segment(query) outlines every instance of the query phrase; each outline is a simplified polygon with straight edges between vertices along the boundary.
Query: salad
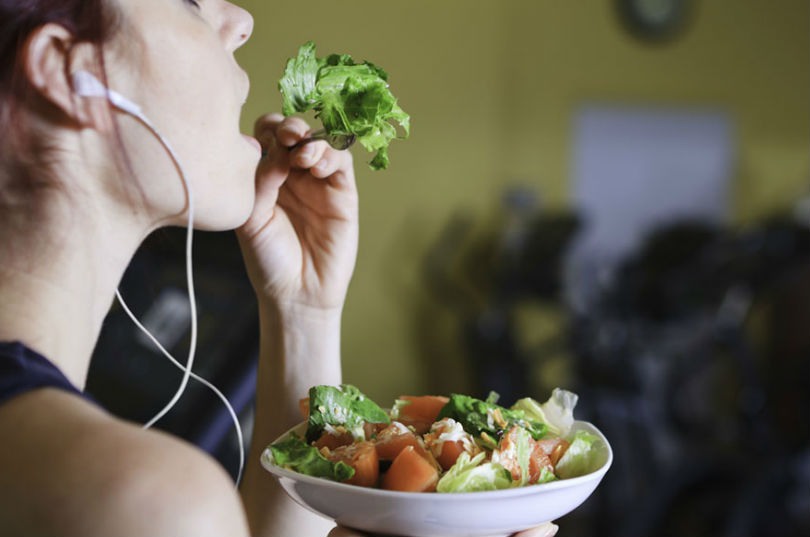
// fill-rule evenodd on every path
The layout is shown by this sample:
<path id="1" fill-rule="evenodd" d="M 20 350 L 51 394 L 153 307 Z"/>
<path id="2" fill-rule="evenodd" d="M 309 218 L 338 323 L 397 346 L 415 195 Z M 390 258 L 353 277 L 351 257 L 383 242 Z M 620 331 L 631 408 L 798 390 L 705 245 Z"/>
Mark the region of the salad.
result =
<path id="1" fill-rule="evenodd" d="M 368 165 L 374 170 L 386 169 L 389 165 L 388 146 L 394 138 L 407 138 L 410 131 L 410 117 L 398 104 L 388 85 L 388 75 L 384 70 L 368 61 L 357 63 L 348 54 L 332 54 L 322 58 L 317 58 L 314 43 L 309 41 L 300 47 L 297 56 L 289 59 L 278 85 L 283 98 L 282 111 L 285 116 L 313 110 L 322 122 L 326 133 L 332 135 L 353 135 L 367 151 L 377 152 Z M 398 134 L 396 124 L 402 133 Z"/>
<path id="2" fill-rule="evenodd" d="M 301 401 L 302 413 L 308 418 L 304 437 L 292 433 L 267 447 L 278 466 L 304 474 L 363 487 L 376 487 L 393 491 L 453 493 L 495 490 L 534 485 L 580 476 L 595 470 L 599 438 L 589 432 L 574 429 L 573 411 L 578 399 L 577 394 L 557 388 L 543 404 L 526 397 L 509 408 L 499 406 L 494 392 L 485 400 L 459 394 L 445 395 L 402 396 L 386 411 L 352 385 L 316 386 L 310 389 L 308 398 Z"/>

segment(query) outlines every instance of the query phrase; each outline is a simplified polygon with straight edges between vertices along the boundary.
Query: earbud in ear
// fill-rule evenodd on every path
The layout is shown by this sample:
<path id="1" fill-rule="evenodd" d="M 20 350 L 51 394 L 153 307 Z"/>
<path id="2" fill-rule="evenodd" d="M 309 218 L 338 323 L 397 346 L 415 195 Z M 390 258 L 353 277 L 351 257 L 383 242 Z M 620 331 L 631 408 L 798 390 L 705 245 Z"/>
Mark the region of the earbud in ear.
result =
<path id="1" fill-rule="evenodd" d="M 119 93 L 109 89 L 103 84 L 92 74 L 84 70 L 80 70 L 73 73 L 72 77 L 74 89 L 77 95 L 88 97 L 101 97 L 105 98 L 114 106 L 137 117 L 142 117 L 143 115 L 139 106 Z"/>
<path id="2" fill-rule="evenodd" d="M 88 72 L 81 69 L 80 71 L 74 72 L 72 76 L 74 89 L 77 95 L 88 97 L 107 97 L 107 89 L 95 76 Z"/>

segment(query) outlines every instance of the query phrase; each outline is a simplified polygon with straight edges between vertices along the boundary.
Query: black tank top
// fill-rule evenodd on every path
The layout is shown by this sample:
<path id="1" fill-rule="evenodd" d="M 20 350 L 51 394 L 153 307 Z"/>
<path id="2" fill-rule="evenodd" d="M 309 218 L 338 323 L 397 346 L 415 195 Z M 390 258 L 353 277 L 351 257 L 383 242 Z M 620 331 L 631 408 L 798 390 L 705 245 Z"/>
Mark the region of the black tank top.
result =
<path id="1" fill-rule="evenodd" d="M 0 404 L 18 395 L 40 388 L 57 388 L 77 395 L 91 401 L 93 399 L 82 392 L 66 378 L 64 374 L 51 362 L 41 355 L 19 342 L 0 342 Z"/>

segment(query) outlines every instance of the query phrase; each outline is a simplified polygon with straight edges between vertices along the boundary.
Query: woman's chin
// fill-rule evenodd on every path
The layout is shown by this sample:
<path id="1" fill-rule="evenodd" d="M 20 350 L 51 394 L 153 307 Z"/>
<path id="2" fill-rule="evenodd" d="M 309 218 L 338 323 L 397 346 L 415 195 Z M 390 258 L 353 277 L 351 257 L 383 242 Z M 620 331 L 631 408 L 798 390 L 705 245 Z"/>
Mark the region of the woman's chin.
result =
<path id="1" fill-rule="evenodd" d="M 229 196 L 221 199 L 220 203 L 216 203 L 206 207 L 197 207 L 195 219 L 195 228 L 204 231 L 220 232 L 233 230 L 242 226 L 252 214 L 255 194 L 251 188 L 245 195 L 237 196 Z"/>
<path id="2" fill-rule="evenodd" d="M 250 211 L 231 215 L 219 215 L 214 219 L 198 220 L 195 225 L 195 228 L 202 231 L 217 232 L 233 231 L 239 228 L 247 221 L 250 216 Z"/>

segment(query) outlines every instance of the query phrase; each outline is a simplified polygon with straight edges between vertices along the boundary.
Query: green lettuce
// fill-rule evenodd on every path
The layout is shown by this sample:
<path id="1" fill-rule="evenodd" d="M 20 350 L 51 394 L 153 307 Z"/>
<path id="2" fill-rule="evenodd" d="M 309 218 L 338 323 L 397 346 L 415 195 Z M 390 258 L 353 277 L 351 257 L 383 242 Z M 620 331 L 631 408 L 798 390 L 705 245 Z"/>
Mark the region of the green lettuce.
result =
<path id="1" fill-rule="evenodd" d="M 585 431 L 576 431 L 569 447 L 556 465 L 555 470 L 558 477 L 562 479 L 566 479 L 585 475 L 597 469 L 599 462 L 597 458 L 600 452 L 597 448 L 600 442 L 599 438 L 595 435 Z"/>
<path id="2" fill-rule="evenodd" d="M 530 462 L 533 449 L 533 443 L 530 435 L 528 431 L 522 428 L 516 428 L 514 432 L 509 434 L 509 441 L 508 446 L 504 445 L 506 437 L 502 438 L 496 450 L 493 451 L 491 459 L 494 463 L 502 463 L 503 460 L 515 460 L 520 470 L 520 478 L 513 485 L 520 486 L 526 485 L 529 481 L 530 475 Z"/>
<path id="3" fill-rule="evenodd" d="M 285 116 L 314 110 L 329 135 L 354 135 L 363 147 L 376 154 L 369 164 L 373 170 L 385 169 L 389 165 L 388 146 L 394 138 L 404 139 L 410 135 L 410 117 L 398 104 L 388 85 L 388 75 L 384 70 L 369 62 L 357 63 L 348 55 L 333 54 L 323 58 L 317 58 L 313 41 L 300 46 L 298 55 L 287 62 L 284 74 L 278 83 L 283 98 L 282 111 Z M 401 130 L 402 134 L 397 131 L 397 124 Z"/>
<path id="4" fill-rule="evenodd" d="M 535 484 L 541 484 L 546 483 L 557 480 L 557 476 L 555 475 L 553 471 L 545 467 L 541 469 L 540 475 L 537 480 Z"/>
<path id="5" fill-rule="evenodd" d="M 521 477 L 519 485 L 522 486 L 528 483 L 529 479 L 530 460 L 533 448 L 533 444 L 529 432 L 525 429 L 519 428 L 515 430 L 516 440 L 516 451 L 517 459 L 521 472 Z"/>
<path id="6" fill-rule="evenodd" d="M 277 465 L 300 473 L 316 477 L 321 477 L 336 481 L 344 481 L 352 477 L 355 472 L 354 468 L 341 461 L 335 463 L 328 460 L 313 446 L 309 445 L 297 436 L 291 436 L 286 439 L 271 445 L 269 448 Z"/>
<path id="7" fill-rule="evenodd" d="M 320 385 L 309 389 L 309 406 L 310 410 L 306 435 L 307 442 L 311 442 L 317 439 L 326 428 L 333 427 L 343 427 L 350 432 L 356 440 L 365 440 L 365 435 L 363 426 L 365 422 L 374 423 L 390 423 L 390 418 L 386 412 L 354 386 L 347 384 L 339 386 Z"/>
<path id="8" fill-rule="evenodd" d="M 298 55 L 287 62 L 284 75 L 279 82 L 279 88 L 283 96 L 282 111 L 285 116 L 290 116 L 297 112 L 307 110 L 313 107 L 317 102 L 316 88 L 317 72 L 319 68 L 319 63 L 315 55 L 315 44 L 310 42 L 300 47 Z"/>
<path id="9" fill-rule="evenodd" d="M 530 419 L 546 424 L 549 433 L 562 437 L 567 436 L 574 422 L 574 409 L 579 398 L 575 393 L 555 387 L 550 398 L 542 405 L 531 398 L 523 398 L 516 402 L 510 409 L 517 411 L 521 411 Z"/>
<path id="10" fill-rule="evenodd" d="M 513 410 L 507 409 L 492 402 L 494 398 L 492 394 L 486 401 L 459 394 L 452 394 L 448 402 L 439 413 L 438 419 L 448 417 L 458 421 L 467 432 L 474 436 L 483 437 L 487 442 L 494 438 L 499 438 L 503 433 L 514 425 L 518 425 L 526 429 L 535 440 L 543 437 L 547 429 L 545 424 L 526 415 L 524 411 L 519 409 Z"/>
<path id="11" fill-rule="evenodd" d="M 468 452 L 462 452 L 455 463 L 438 482 L 436 491 L 441 493 L 462 492 L 472 492 L 505 489 L 513 486 L 511 472 L 499 464 L 490 462 L 484 462 L 485 456 L 483 452 L 471 458 Z"/>

